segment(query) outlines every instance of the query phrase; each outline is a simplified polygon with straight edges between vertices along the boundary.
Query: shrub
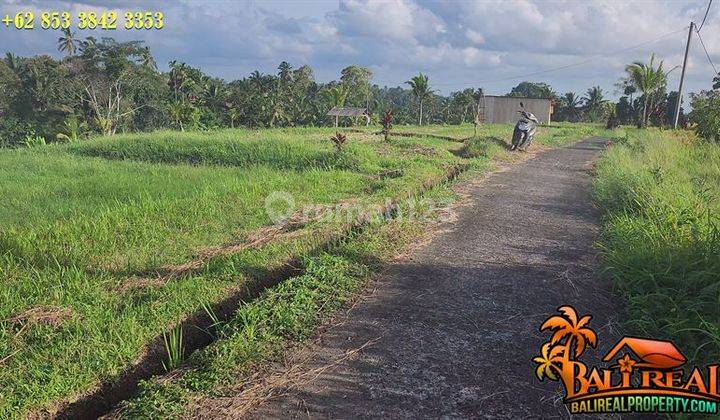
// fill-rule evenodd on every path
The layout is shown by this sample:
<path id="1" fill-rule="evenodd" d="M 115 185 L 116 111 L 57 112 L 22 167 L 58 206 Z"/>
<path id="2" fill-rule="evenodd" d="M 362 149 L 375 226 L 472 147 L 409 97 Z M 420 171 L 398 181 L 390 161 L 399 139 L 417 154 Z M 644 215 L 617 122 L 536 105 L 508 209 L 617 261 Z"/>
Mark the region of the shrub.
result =
<path id="1" fill-rule="evenodd" d="M 47 145 L 45 140 L 44 137 L 40 136 L 30 135 L 26 135 L 25 140 L 24 138 L 24 143 L 26 147 L 34 147 Z"/>
<path id="2" fill-rule="evenodd" d="M 341 133 L 337 132 L 335 135 L 330 138 L 330 139 L 334 144 L 336 148 L 338 151 L 342 151 L 344 148 L 347 142 L 347 136 Z"/>
<path id="3" fill-rule="evenodd" d="M 383 128 L 382 132 L 384 135 L 385 141 L 389 141 L 390 130 L 392 129 L 392 125 L 394 114 L 393 110 L 387 109 L 383 114 L 380 122 Z"/>
<path id="4" fill-rule="evenodd" d="M 720 93 L 716 92 L 707 92 L 705 91 L 692 96 L 692 105 L 693 111 L 691 111 L 689 117 L 691 123 L 695 125 L 695 130 L 699 136 L 711 141 L 720 142 Z"/>
<path id="5" fill-rule="evenodd" d="M 9 116 L 3 116 L 0 120 L 0 147 L 12 147 L 24 145 L 24 139 L 33 132 L 31 126 L 27 123 L 15 117 Z"/>

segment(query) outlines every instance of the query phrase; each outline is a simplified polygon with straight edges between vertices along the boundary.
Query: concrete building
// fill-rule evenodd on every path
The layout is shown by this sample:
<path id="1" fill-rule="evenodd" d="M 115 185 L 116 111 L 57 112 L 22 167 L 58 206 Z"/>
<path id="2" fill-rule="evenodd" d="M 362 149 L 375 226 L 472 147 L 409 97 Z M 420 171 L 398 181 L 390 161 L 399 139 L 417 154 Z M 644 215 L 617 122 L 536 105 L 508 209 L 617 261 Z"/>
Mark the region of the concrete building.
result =
<path id="1" fill-rule="evenodd" d="M 481 101 L 480 110 L 481 123 L 496 123 L 500 124 L 507 123 L 514 123 L 518 120 L 519 116 L 517 112 L 520 108 L 520 102 L 523 102 L 525 110 L 534 114 L 541 123 L 546 124 L 550 122 L 553 111 L 553 107 L 550 99 L 536 99 L 513 97 L 485 95 Z"/>

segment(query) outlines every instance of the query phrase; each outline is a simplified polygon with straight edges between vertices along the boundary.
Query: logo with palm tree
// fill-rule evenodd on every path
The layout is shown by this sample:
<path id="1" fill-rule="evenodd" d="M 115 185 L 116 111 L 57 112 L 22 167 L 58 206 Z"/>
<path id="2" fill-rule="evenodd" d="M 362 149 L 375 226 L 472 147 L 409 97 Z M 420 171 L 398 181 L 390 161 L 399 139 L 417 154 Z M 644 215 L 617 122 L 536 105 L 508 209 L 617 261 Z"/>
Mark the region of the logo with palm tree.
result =
<path id="1" fill-rule="evenodd" d="M 540 327 L 540 331 L 551 333 L 551 338 L 540 346 L 540 356 L 532 358 L 535 365 L 535 376 L 542 381 L 546 378 L 553 381 L 561 381 L 566 392 L 564 400 L 573 414 L 586 413 L 642 412 L 665 413 L 708 413 L 717 414 L 720 403 L 720 376 L 717 363 L 701 369 L 694 367 L 686 373 L 682 368 L 687 359 L 671 341 L 628 336 L 623 337 L 603 356 L 602 361 L 609 363 L 608 367 L 589 366 L 580 359 L 589 347 L 596 348 L 598 343 L 597 333 L 590 327 L 591 315 L 579 316 L 574 307 L 566 305 L 558 307 L 559 314 L 548 317 Z"/>
<path id="2" fill-rule="evenodd" d="M 571 367 L 571 360 L 579 358 L 584 352 L 588 344 L 594 348 L 597 344 L 597 334 L 587 326 L 592 318 L 590 314 L 579 318 L 575 309 L 570 306 L 562 306 L 557 309 L 563 315 L 555 315 L 548 318 L 540 328 L 541 333 L 547 330 L 553 332 L 551 339 L 541 347 L 541 356 L 532 359 L 538 364 L 536 371 L 537 378 L 542 380 L 546 377 L 553 380 L 558 380 L 558 374 L 564 381 L 573 379 L 567 374 L 563 375 L 563 369 Z M 573 384 L 565 382 L 566 388 Z"/>

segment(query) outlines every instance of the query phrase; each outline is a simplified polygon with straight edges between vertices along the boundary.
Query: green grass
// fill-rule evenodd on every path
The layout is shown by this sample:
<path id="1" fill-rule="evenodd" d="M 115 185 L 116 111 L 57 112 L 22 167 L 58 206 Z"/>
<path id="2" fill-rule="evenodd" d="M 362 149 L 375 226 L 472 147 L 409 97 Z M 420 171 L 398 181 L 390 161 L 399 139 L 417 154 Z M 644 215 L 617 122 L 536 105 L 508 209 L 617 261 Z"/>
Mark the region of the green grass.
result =
<path id="1" fill-rule="evenodd" d="M 127 159 L 150 162 L 176 164 L 183 163 L 199 165 L 216 165 L 246 167 L 262 165 L 275 169 L 295 170 L 299 171 L 311 169 L 357 169 L 361 167 L 372 172 L 377 157 L 367 148 L 351 146 L 345 154 L 337 154 L 328 140 L 330 130 L 320 130 L 313 132 L 306 130 L 267 130 L 264 136 L 259 136 L 257 131 L 239 129 L 234 131 L 219 131 L 213 136 L 164 131 L 154 133 L 150 142 L 144 134 L 119 135 L 112 138 L 98 139 L 92 142 L 75 143 L 66 149 L 72 153 L 84 156 L 104 157 L 110 159 Z M 299 137 L 308 141 L 296 141 Z"/>
<path id="2" fill-rule="evenodd" d="M 720 145 L 694 142 L 687 132 L 628 130 L 628 135 L 620 140 L 606 153 L 596 169 L 595 194 L 598 203 L 605 213 L 601 247 L 607 272 L 626 303 L 626 317 L 633 332 L 649 337 L 671 339 L 695 362 L 717 361 L 720 353 Z"/>
<path id="3" fill-rule="evenodd" d="M 555 146 L 565 144 L 568 138 L 578 136 L 582 137 L 598 132 L 598 127 L 588 124 L 581 124 L 552 122 L 549 126 L 539 126 L 537 140 L 541 143 Z M 468 123 L 459 125 L 398 125 L 393 127 L 393 131 L 403 133 L 414 133 L 452 137 L 458 140 L 464 140 L 475 136 L 475 128 L 473 124 Z M 477 127 L 477 138 L 493 138 L 503 140 L 508 144 L 512 136 L 513 125 L 508 124 L 482 124 Z M 362 127 L 362 129 L 371 132 L 376 132 L 380 130 L 380 126 Z"/>
<path id="4" fill-rule="evenodd" d="M 328 138 L 333 129 L 237 130 L 189 133 L 162 132 L 91 139 L 82 143 L 0 151 L 0 269 L 0 360 L 7 358 L 0 367 L 0 418 L 17 417 L 69 400 L 102 382 L 112 379 L 143 352 L 148 342 L 191 313 L 216 302 L 291 257 L 314 258 L 326 237 L 343 233 L 342 224 L 312 224 L 304 228 L 301 236 L 209 260 L 197 271 L 164 284 L 127 289 L 134 277 L 165 265 L 186 262 L 200 249 L 229 243 L 271 223 L 264 209 L 264 200 L 271 191 L 290 192 L 298 205 L 354 200 L 363 204 L 383 204 L 387 198 L 415 196 L 428 184 L 442 179 L 450 165 L 468 165 L 478 171 L 487 169 L 491 158 L 507 154 L 497 142 L 482 147 L 478 142 L 468 145 L 431 138 L 397 138 L 386 144 L 380 136 L 350 132 L 348 148 L 338 156 Z M 69 309 L 72 315 L 55 326 L 42 323 L 25 327 L 9 320 L 23 311 L 43 306 Z M 537 142 L 551 144 L 567 143 L 591 132 L 591 126 L 580 125 L 561 129 L 544 128 Z M 509 126 L 486 127 L 500 138 L 509 138 Z M 475 150 L 467 158 L 456 152 L 463 148 Z M 315 320 L 310 306 L 306 315 Z M 382 176 L 391 170 L 396 176 Z"/>
<path id="5" fill-rule="evenodd" d="M 403 248 L 419 233 L 421 225 L 396 221 L 385 224 L 375 223 L 358 236 L 347 239 L 329 251 L 307 257 L 305 261 L 306 271 L 304 275 L 290 279 L 266 292 L 256 300 L 241 307 L 230 322 L 222 327 L 219 340 L 209 347 L 194 354 L 185 366 L 185 373 L 172 380 L 157 381 L 151 380 L 143 382 L 139 396 L 123 404 L 121 411 L 125 418 L 159 418 L 178 415 L 192 398 L 213 393 L 218 387 L 251 375 L 257 363 L 281 355 L 288 340 L 302 340 L 312 335 L 316 326 L 323 318 L 349 301 L 372 271 L 378 269 L 380 263 L 393 255 L 394 250 Z"/>

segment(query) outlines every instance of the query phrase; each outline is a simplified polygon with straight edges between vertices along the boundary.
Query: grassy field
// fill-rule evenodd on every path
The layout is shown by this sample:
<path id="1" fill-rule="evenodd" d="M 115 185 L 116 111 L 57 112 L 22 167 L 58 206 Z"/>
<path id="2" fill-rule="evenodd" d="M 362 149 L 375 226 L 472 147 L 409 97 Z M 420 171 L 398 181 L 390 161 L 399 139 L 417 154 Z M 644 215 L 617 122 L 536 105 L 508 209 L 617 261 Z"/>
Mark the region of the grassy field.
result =
<path id="1" fill-rule="evenodd" d="M 646 336 L 674 340 L 690 359 L 697 363 L 717 361 L 720 354 L 720 145 L 701 143 L 688 132 L 679 132 L 629 129 L 626 137 L 620 140 L 607 152 L 598 166 L 594 188 L 597 201 L 605 213 L 602 243 L 602 249 L 607 272 L 625 301 L 627 311 L 626 318 L 634 332 Z"/>
<path id="2" fill-rule="evenodd" d="M 149 342 L 187 315 L 236 291 L 291 258 L 318 259 L 316 249 L 328 235 L 341 234 L 344 226 L 318 223 L 303 227 L 299 235 L 204 261 L 200 268 L 168 282 L 142 282 L 165 265 L 192 261 L 200 250 L 245 240 L 258 228 L 272 224 L 265 210 L 265 199 L 273 190 L 291 194 L 297 204 L 331 204 L 349 200 L 366 205 L 383 203 L 386 199 L 420 194 L 430 183 L 441 181 L 450 167 L 460 165 L 479 171 L 488 169 L 490 159 L 507 153 L 498 140 L 510 138 L 510 126 L 483 126 L 479 139 L 464 144 L 432 138 L 397 137 L 387 144 L 380 135 L 349 133 L 349 144 L 342 153 L 336 152 L 328 138 L 333 129 L 227 130 L 189 133 L 163 132 L 97 138 L 79 143 L 0 151 L 0 217 L 4 222 L 0 228 L 0 381 L 0 418 L 18 417 L 68 401 L 115 377 L 144 351 Z M 580 125 L 542 129 L 538 142 L 556 146 L 594 132 L 594 127 Z M 472 126 L 423 128 L 440 132 L 473 133 Z M 306 307 L 310 327 L 317 307 Z"/>
<path id="3" fill-rule="evenodd" d="M 451 137 L 458 140 L 463 140 L 475 137 L 475 129 L 473 124 L 468 123 L 457 125 L 425 125 L 421 126 L 413 125 L 398 125 L 392 129 L 401 133 L 415 133 L 431 136 L 435 135 L 440 136 Z M 580 134 L 588 135 L 597 130 L 589 125 L 577 124 L 562 122 L 558 123 L 554 122 L 548 126 L 540 126 L 538 133 L 542 143 L 546 145 L 556 146 L 564 144 L 567 140 L 568 136 L 572 136 Z M 489 138 L 509 142 L 512 132 L 512 127 L 500 124 L 492 124 L 488 125 L 479 125 L 477 131 L 477 137 L 482 138 Z M 368 132 L 377 132 L 381 130 L 380 126 L 361 127 L 361 129 Z"/>

